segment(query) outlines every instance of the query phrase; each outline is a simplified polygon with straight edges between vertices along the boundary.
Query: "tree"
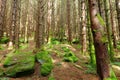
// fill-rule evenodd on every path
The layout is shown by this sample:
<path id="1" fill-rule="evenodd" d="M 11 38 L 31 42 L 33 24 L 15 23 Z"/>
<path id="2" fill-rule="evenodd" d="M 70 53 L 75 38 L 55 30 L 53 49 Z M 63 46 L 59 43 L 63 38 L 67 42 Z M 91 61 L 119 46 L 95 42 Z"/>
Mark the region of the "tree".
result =
<path id="1" fill-rule="evenodd" d="M 105 80 L 104 79 L 109 77 L 110 75 L 110 69 L 109 62 L 108 53 L 106 41 L 102 40 L 106 38 L 106 34 L 105 36 L 102 26 L 103 27 L 100 23 L 100 22 L 97 16 L 98 15 L 97 8 L 97 4 L 96 0 L 89 0 L 90 15 L 91 26 L 93 35 L 95 50 L 96 58 L 97 72 L 100 77 L 101 80 Z"/>
<path id="2" fill-rule="evenodd" d="M 117 14 L 118 23 L 119 35 L 119 40 L 120 38 L 120 0 L 115 0 L 116 4 L 116 8 Z"/>
<path id="3" fill-rule="evenodd" d="M 38 17 L 36 29 L 36 36 L 37 34 L 36 39 L 36 47 L 37 49 L 41 48 L 44 43 L 44 35 L 45 23 L 44 25 L 45 20 L 44 22 L 45 18 L 44 16 L 45 14 L 45 8 L 44 10 L 45 4 L 45 0 L 38 0 Z"/>
<path id="4" fill-rule="evenodd" d="M 72 40 L 71 29 L 70 23 L 71 25 L 70 20 L 70 0 L 67 0 L 67 23 L 68 35 L 68 42 L 70 42 L 70 44 Z"/>
<path id="5" fill-rule="evenodd" d="M 0 40 L 3 36 L 4 32 L 3 28 L 6 27 L 4 25 L 5 19 L 4 21 L 5 15 L 6 4 L 6 0 L 1 0 L 1 4 L 0 5 L 1 5 L 0 10 L 1 8 L 0 13 Z"/>
<path id="6" fill-rule="evenodd" d="M 18 49 L 19 47 L 19 34 L 20 20 L 20 8 L 21 2 L 20 4 L 21 0 L 13 0 L 12 3 L 12 19 L 10 29 L 11 29 L 10 32 L 10 38 L 9 47 L 13 48 L 12 47 L 14 43 L 15 48 Z"/>
<path id="7" fill-rule="evenodd" d="M 81 7 L 82 11 L 81 9 L 82 15 L 81 19 L 82 23 L 82 52 L 85 53 L 86 53 L 87 49 L 87 42 L 86 37 L 87 39 L 87 35 L 86 30 L 87 32 L 86 27 L 86 11 L 85 0 L 83 0 L 81 1 L 81 5 L 82 9 Z"/>

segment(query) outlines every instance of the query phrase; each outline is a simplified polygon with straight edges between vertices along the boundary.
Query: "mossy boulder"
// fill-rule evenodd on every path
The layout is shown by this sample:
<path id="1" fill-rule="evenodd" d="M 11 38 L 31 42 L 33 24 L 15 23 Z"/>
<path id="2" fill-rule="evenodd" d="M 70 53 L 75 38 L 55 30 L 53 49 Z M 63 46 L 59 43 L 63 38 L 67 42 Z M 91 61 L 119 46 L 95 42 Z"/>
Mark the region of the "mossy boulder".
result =
<path id="1" fill-rule="evenodd" d="M 40 69 L 41 75 L 46 76 L 50 74 L 52 69 L 53 69 L 53 65 L 50 63 L 46 63 L 42 64 Z"/>
<path id="2" fill-rule="evenodd" d="M 66 52 L 64 55 L 63 61 L 70 62 L 77 62 L 78 60 L 78 59 L 74 54 L 74 53 L 70 51 L 71 52 Z"/>
<path id="3" fill-rule="evenodd" d="M 48 51 L 40 51 L 40 52 L 36 54 L 37 61 L 41 64 L 40 68 L 40 72 L 42 76 L 46 76 L 50 74 L 53 68 L 52 58 L 49 53 Z"/>
<path id="4" fill-rule="evenodd" d="M 32 70 L 33 72 L 35 61 L 35 56 L 32 54 L 28 54 L 26 53 L 22 54 L 24 53 L 19 54 L 21 53 L 17 54 L 14 54 L 14 52 L 11 56 L 7 56 L 3 63 L 3 64 L 5 68 L 5 74 L 6 76 L 15 77 L 18 75 L 20 75 L 18 74 L 23 72 L 24 74 L 24 72 Z"/>

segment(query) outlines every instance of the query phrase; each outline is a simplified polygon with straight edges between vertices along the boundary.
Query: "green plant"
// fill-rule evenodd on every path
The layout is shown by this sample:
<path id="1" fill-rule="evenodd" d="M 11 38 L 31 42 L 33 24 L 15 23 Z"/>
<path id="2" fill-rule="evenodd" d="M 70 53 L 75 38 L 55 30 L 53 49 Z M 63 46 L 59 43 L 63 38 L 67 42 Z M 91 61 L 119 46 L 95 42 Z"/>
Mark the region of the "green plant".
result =
<path id="1" fill-rule="evenodd" d="M 67 47 L 62 47 L 62 50 L 65 52 L 70 52 L 70 49 Z"/>
<path id="2" fill-rule="evenodd" d="M 48 80 L 54 80 L 56 79 L 52 76 L 50 76 Z"/>
<path id="3" fill-rule="evenodd" d="M 44 50 L 45 51 L 40 51 L 40 52 L 36 54 L 36 58 L 39 63 L 41 64 L 40 71 L 41 75 L 46 76 L 50 74 L 52 69 L 53 69 L 52 57 L 50 56 L 49 52 Z"/>
<path id="4" fill-rule="evenodd" d="M 112 62 L 112 65 L 115 65 L 120 66 L 120 62 Z"/>
<path id="5" fill-rule="evenodd" d="M 54 44 L 52 45 L 56 44 L 60 44 L 60 41 L 57 40 L 59 39 L 53 38 L 50 39 L 50 44 Z"/>
<path id="6" fill-rule="evenodd" d="M 42 64 L 40 69 L 41 75 L 46 76 L 50 74 L 52 69 L 53 69 L 53 65 L 50 63 L 46 63 Z"/>
<path id="7" fill-rule="evenodd" d="M 7 37 L 3 37 L 0 39 L 0 43 L 5 44 L 9 41 L 9 38 Z"/>
<path id="8" fill-rule="evenodd" d="M 1 77 L 0 80 L 9 80 L 9 78 L 3 77 Z"/>
<path id="9" fill-rule="evenodd" d="M 96 74 L 96 66 L 91 64 L 86 64 L 88 65 L 84 65 L 88 68 L 87 69 L 85 72 L 85 73 L 90 74 Z"/>
<path id="10" fill-rule="evenodd" d="M 78 44 L 79 43 L 79 39 L 73 39 L 72 42 L 74 44 Z"/>
<path id="11" fill-rule="evenodd" d="M 78 59 L 74 54 L 73 52 L 69 51 L 70 52 L 65 52 L 64 56 L 63 57 L 63 61 L 70 62 L 77 62 L 78 60 Z"/>

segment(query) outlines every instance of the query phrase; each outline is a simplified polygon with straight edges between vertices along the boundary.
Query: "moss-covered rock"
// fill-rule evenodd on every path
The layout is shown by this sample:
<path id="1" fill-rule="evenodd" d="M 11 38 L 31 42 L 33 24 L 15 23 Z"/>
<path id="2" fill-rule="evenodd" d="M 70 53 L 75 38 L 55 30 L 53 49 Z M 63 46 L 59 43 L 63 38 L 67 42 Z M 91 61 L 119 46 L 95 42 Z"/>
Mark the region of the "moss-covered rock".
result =
<path id="1" fill-rule="evenodd" d="M 63 60 L 67 62 L 77 62 L 78 60 L 78 59 L 74 54 L 73 52 L 66 52 L 64 56 Z"/>
<path id="2" fill-rule="evenodd" d="M 53 65 L 50 63 L 46 63 L 42 64 L 40 69 L 41 75 L 46 76 L 50 74 L 52 69 L 53 69 Z"/>
<path id="3" fill-rule="evenodd" d="M 7 76 L 14 77 L 18 74 L 19 75 L 18 73 L 22 73 L 23 72 L 24 73 L 26 71 L 33 70 L 34 68 L 35 60 L 35 56 L 33 54 L 23 53 L 25 54 L 22 53 L 20 54 L 12 54 L 11 56 L 7 56 L 3 63 L 5 70 L 6 77 Z"/>
<path id="4" fill-rule="evenodd" d="M 41 75 L 46 76 L 50 74 L 52 69 L 53 69 L 52 57 L 50 55 L 48 51 L 42 51 L 36 54 L 37 61 L 41 64 L 40 71 Z"/>

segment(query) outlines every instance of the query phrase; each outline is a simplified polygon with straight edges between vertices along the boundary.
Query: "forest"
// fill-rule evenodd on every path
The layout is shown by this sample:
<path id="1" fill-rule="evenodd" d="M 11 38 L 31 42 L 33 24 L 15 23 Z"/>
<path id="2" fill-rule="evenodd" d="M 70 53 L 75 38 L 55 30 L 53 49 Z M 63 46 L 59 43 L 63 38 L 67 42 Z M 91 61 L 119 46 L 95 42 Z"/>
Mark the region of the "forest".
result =
<path id="1" fill-rule="evenodd" d="M 0 80 L 120 80 L 120 0 L 0 0 Z"/>

